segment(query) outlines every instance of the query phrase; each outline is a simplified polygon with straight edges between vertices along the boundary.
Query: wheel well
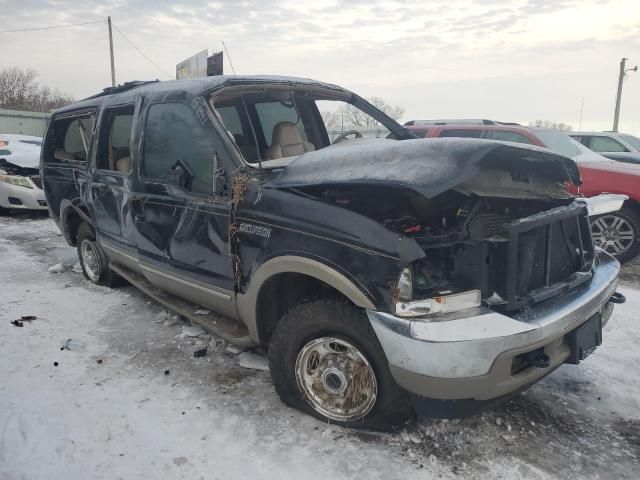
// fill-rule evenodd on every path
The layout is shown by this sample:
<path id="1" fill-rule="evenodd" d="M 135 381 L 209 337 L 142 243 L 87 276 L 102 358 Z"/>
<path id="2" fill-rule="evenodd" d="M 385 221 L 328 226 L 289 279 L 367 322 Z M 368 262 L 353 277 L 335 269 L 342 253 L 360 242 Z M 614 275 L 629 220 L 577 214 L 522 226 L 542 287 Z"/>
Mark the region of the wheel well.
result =
<path id="1" fill-rule="evenodd" d="M 63 229 L 65 237 L 67 241 L 71 246 L 75 246 L 77 242 L 77 238 L 78 230 L 80 226 L 84 220 L 80 215 L 73 207 L 69 206 L 64 212 L 63 219 Z"/>
<path id="2" fill-rule="evenodd" d="M 335 288 L 316 278 L 308 275 L 297 273 L 280 273 L 269 278 L 261 288 L 256 303 L 256 321 L 257 331 L 260 343 L 264 345 L 268 344 L 272 334 L 283 315 L 292 307 L 306 299 L 314 298 L 339 298 L 349 302 L 348 298 Z"/>
<path id="3" fill-rule="evenodd" d="M 639 203 L 632 199 L 628 199 L 623 203 L 623 208 L 627 208 L 632 210 L 633 211 L 638 215 L 640 215 L 640 203 Z"/>

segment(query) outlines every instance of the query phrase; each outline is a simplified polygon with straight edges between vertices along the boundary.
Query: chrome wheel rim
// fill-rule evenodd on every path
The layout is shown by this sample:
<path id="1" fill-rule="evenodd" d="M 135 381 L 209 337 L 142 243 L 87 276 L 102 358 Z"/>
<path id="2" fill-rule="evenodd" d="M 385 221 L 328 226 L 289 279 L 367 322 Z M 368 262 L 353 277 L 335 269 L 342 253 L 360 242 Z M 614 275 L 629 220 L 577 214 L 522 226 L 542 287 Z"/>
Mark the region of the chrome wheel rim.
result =
<path id="1" fill-rule="evenodd" d="M 81 248 L 81 259 L 83 266 L 85 272 L 91 281 L 96 282 L 98 281 L 100 277 L 101 267 L 100 258 L 95 245 L 90 241 L 85 239 L 82 243 Z"/>
<path id="2" fill-rule="evenodd" d="M 372 367 L 360 350 L 347 341 L 332 337 L 321 337 L 308 342 L 300 351 L 297 357 L 295 369 L 297 384 L 307 403 L 315 410 L 330 419 L 343 422 L 361 419 L 371 411 L 377 398 L 377 380 Z"/>
<path id="3" fill-rule="evenodd" d="M 613 215 L 604 215 L 591 222 L 592 237 L 595 244 L 609 253 L 615 255 L 619 255 L 625 252 L 631 248 L 636 240 L 636 233 L 631 223 L 621 216 Z"/>

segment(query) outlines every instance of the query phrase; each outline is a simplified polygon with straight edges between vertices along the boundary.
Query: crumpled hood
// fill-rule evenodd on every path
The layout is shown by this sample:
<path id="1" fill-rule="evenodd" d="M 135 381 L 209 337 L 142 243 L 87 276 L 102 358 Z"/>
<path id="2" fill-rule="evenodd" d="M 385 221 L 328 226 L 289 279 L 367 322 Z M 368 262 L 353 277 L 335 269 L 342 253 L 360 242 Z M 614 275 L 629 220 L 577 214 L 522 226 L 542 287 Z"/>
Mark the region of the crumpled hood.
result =
<path id="1" fill-rule="evenodd" d="M 28 168 L 39 169 L 39 164 L 41 147 L 24 141 L 29 141 L 33 142 L 43 140 L 39 137 L 10 134 L 0 134 L 0 160 L 4 159 L 6 162 L 22 168 Z"/>
<path id="2" fill-rule="evenodd" d="M 580 186 L 580 175 L 575 161 L 542 148 L 512 143 L 487 140 L 457 139 L 421 139 L 400 141 L 375 139 L 352 140 L 334 145 L 317 151 L 305 153 L 283 168 L 282 172 L 270 182 L 270 186 L 278 188 L 318 185 L 363 184 L 379 184 L 404 186 L 430 198 L 464 183 L 487 170 L 506 170 L 517 176 L 526 173 L 532 173 L 558 183 L 571 182 Z"/>

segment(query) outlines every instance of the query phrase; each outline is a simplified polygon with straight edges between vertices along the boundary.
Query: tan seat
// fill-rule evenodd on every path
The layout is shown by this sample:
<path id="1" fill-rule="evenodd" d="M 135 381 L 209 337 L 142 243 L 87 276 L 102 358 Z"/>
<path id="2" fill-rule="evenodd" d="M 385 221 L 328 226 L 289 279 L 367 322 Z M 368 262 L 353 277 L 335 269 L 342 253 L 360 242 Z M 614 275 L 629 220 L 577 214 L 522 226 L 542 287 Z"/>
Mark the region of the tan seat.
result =
<path id="1" fill-rule="evenodd" d="M 306 152 L 314 151 L 315 147 L 309 142 L 303 140 L 298 129 L 294 123 L 287 121 L 277 123 L 273 129 L 271 146 L 265 150 L 265 159 L 276 159 L 300 155 Z"/>
<path id="2" fill-rule="evenodd" d="M 129 156 L 126 156 L 121 158 L 116 161 L 116 170 L 119 172 L 125 173 L 129 173 L 130 171 L 131 165 L 131 161 Z"/>

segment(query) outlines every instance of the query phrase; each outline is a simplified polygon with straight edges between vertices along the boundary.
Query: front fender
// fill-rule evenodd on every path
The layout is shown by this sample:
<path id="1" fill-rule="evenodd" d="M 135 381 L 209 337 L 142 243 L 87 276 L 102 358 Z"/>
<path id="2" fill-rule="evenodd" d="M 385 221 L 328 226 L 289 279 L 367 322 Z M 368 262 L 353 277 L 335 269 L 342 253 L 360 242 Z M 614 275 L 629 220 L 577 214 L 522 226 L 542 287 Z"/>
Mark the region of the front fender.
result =
<path id="1" fill-rule="evenodd" d="M 281 273 L 297 273 L 307 275 L 331 286 L 341 293 L 355 305 L 365 309 L 374 309 L 375 307 L 372 301 L 372 295 L 362 287 L 357 285 L 346 276 L 335 269 L 316 260 L 299 256 L 287 255 L 272 258 L 261 265 L 252 276 L 249 287 L 245 293 L 239 293 L 236 298 L 238 312 L 249 330 L 251 338 L 258 339 L 257 314 L 256 308 L 259 294 L 262 287 L 270 278 Z"/>

